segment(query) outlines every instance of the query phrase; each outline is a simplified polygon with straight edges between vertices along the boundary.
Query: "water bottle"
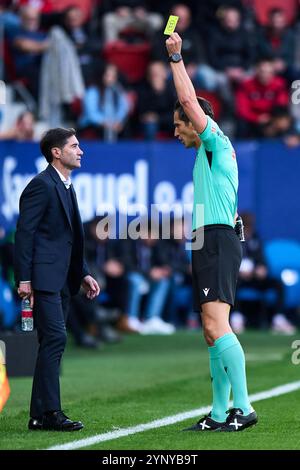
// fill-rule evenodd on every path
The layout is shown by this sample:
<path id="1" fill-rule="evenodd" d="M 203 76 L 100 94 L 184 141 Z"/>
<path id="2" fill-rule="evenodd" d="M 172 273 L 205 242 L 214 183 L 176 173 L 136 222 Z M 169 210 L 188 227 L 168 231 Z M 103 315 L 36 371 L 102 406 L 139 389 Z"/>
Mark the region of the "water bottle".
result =
<path id="1" fill-rule="evenodd" d="M 33 329 L 33 313 L 32 309 L 30 305 L 30 300 L 28 299 L 24 299 L 22 300 L 21 309 L 21 327 L 22 331 L 32 331 Z"/>

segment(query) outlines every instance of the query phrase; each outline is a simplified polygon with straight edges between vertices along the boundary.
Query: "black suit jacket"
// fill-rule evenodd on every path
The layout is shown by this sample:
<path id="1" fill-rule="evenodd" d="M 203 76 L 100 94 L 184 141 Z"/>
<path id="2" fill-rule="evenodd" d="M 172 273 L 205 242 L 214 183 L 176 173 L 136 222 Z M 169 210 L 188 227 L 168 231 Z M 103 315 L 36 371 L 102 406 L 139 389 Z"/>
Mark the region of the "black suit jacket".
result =
<path id="1" fill-rule="evenodd" d="M 31 180 L 23 192 L 20 199 L 20 211 L 15 238 L 15 280 L 17 285 L 22 281 L 31 281 L 33 289 L 51 292 L 60 292 L 67 280 L 72 296 L 78 292 L 83 277 L 90 273 L 84 259 L 84 234 L 74 188 L 70 187 L 73 197 L 75 213 L 73 227 L 70 218 L 64 185 L 57 172 L 50 164 L 46 169 Z"/>

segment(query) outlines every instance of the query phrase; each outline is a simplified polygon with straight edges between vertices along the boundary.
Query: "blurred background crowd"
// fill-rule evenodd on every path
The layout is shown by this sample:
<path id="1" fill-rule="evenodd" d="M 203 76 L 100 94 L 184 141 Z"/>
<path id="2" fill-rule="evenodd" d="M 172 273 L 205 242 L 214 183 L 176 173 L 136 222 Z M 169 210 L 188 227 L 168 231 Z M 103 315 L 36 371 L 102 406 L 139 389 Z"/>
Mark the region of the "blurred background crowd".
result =
<path id="1" fill-rule="evenodd" d="M 175 93 L 168 65 L 163 32 L 169 14 L 180 16 L 176 30 L 183 39 L 183 58 L 198 94 L 211 100 L 219 125 L 229 137 L 237 139 L 281 138 L 290 148 L 300 144 L 300 107 L 291 95 L 297 91 L 297 78 L 300 68 L 300 5 L 298 0 L 271 1 L 239 0 L 190 1 L 186 3 L 128 0 L 24 0 L 6 1 L 0 0 L 1 25 L 0 78 L 6 83 L 6 102 L 0 109 L 0 140 L 37 141 L 45 129 L 60 126 L 77 128 L 79 138 L 110 142 L 121 140 L 167 140 L 173 137 L 173 112 Z M 200 319 L 193 311 L 190 254 L 185 248 L 184 228 L 182 219 L 173 219 L 170 240 L 163 240 L 147 231 L 140 240 L 112 240 L 108 236 L 100 240 L 97 230 L 102 219 L 98 217 L 85 224 L 86 238 L 86 256 L 93 275 L 98 279 L 102 289 L 100 296 L 91 303 L 81 293 L 73 299 L 68 325 L 77 345 L 91 348 L 120 341 L 124 332 L 143 334 L 173 334 L 177 328 L 200 328 Z M 299 324 L 299 307 L 291 308 L 286 300 L 286 285 L 292 285 L 288 272 L 286 279 L 271 274 L 270 263 L 255 227 L 255 219 L 253 213 L 244 213 L 246 240 L 238 287 L 237 300 L 231 315 L 232 328 L 239 334 L 247 327 L 269 329 L 275 333 L 293 334 Z M 15 295 L 13 275 L 13 234 L 0 229 L 1 288 L 0 293 L 0 329 L 13 331 L 19 328 L 19 301 Z"/>
<path id="2" fill-rule="evenodd" d="M 170 139 L 173 131 L 172 118 L 174 90 L 167 62 L 163 31 L 169 14 L 180 16 L 176 31 L 183 37 L 183 55 L 188 72 L 198 93 L 211 100 L 218 120 L 227 135 L 238 138 L 283 137 L 289 145 L 298 145 L 300 129 L 299 108 L 290 101 L 291 85 L 297 78 L 300 67 L 300 41 L 299 0 L 274 1 L 248 0 L 232 0 L 190 1 L 185 3 L 132 0 L 0 0 L 1 24 L 0 78 L 10 85 L 5 108 L 2 112 L 0 127 L 0 138 L 37 139 L 45 128 L 62 125 L 73 125 L 84 138 L 111 141 L 119 139 Z"/>

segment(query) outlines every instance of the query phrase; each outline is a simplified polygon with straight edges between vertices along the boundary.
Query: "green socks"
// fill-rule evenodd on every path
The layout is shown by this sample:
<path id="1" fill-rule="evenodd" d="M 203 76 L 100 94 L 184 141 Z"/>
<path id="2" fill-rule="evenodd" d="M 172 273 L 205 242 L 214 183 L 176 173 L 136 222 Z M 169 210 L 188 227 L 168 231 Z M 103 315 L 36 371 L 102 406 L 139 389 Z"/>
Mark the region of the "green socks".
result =
<path id="1" fill-rule="evenodd" d="M 232 388 L 233 396 L 233 408 L 239 408 L 243 411 L 244 415 L 248 415 L 251 411 L 251 407 L 248 396 L 247 387 L 245 365 L 245 358 L 243 350 L 236 336 L 232 333 L 228 333 L 219 338 L 215 341 L 214 346 L 222 364 L 223 368 L 226 372 Z M 224 381 L 220 379 L 221 375 L 221 368 L 218 368 L 216 372 L 218 377 L 217 381 Z M 218 392 L 220 395 L 220 401 L 224 393 L 223 389 L 221 386 L 222 393 Z"/>
<path id="2" fill-rule="evenodd" d="M 230 395 L 230 391 L 231 387 L 229 379 L 227 373 L 226 373 L 218 352 L 216 346 L 208 347 L 210 362 L 210 367 L 212 384 L 213 396 L 212 415 L 212 419 L 218 422 L 222 422 L 226 421 L 227 416 L 225 411 L 228 410 L 228 404 Z"/>

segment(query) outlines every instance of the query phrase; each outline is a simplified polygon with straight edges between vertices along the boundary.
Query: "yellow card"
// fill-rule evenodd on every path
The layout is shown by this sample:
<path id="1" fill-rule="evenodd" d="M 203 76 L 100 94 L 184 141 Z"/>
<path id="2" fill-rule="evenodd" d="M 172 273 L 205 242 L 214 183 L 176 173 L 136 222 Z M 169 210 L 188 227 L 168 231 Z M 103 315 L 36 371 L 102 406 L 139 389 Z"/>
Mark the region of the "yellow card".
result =
<path id="1" fill-rule="evenodd" d="M 171 35 L 174 31 L 176 27 L 179 18 L 178 16 L 170 15 L 166 26 L 164 32 L 165 35 Z"/>

